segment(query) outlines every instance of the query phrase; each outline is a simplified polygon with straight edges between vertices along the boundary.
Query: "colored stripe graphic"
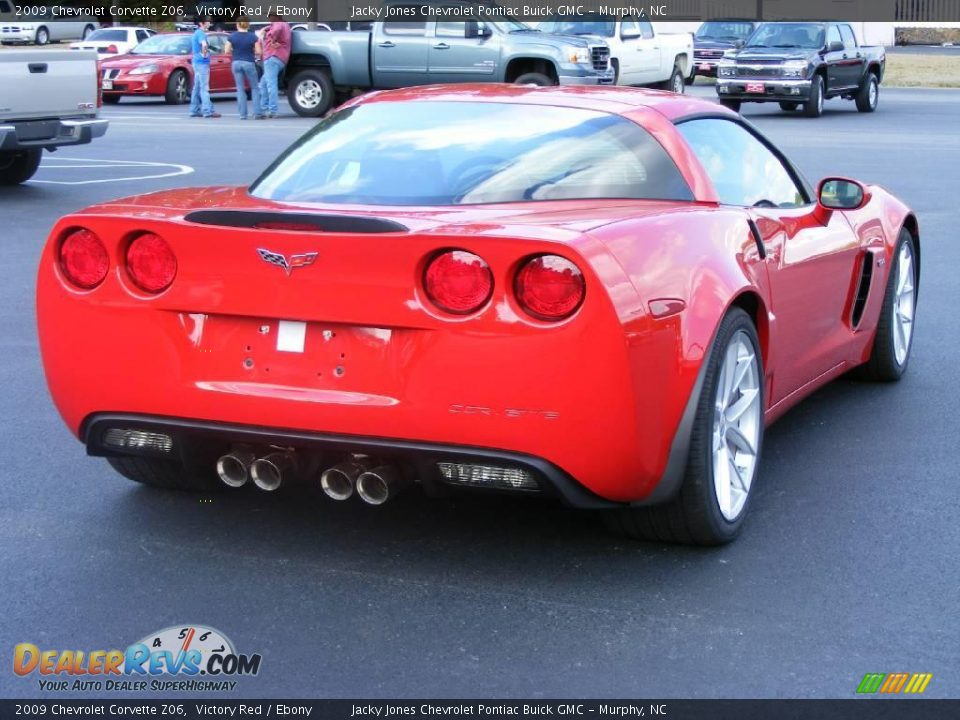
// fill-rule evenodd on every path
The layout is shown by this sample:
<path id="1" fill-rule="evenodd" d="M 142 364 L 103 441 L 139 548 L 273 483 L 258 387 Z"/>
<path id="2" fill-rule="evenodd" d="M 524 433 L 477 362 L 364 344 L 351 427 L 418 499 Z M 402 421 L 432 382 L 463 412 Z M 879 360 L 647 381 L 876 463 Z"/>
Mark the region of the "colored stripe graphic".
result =
<path id="1" fill-rule="evenodd" d="M 890 694 L 902 693 L 907 694 L 923 694 L 933 677 L 932 673 L 892 673 L 888 674 L 882 673 L 866 673 L 855 693 L 862 694 L 871 694 L 875 693 Z"/>
<path id="2" fill-rule="evenodd" d="M 914 673 L 904 690 L 904 693 L 919 694 L 924 692 L 932 677 L 932 673 Z"/>
<path id="3" fill-rule="evenodd" d="M 886 680 L 880 688 L 880 693 L 884 693 L 891 694 L 900 692 L 909 677 L 907 673 L 892 673 L 888 675 Z"/>
<path id="4" fill-rule="evenodd" d="M 857 693 L 869 694 L 877 692 L 881 685 L 886 675 L 881 673 L 867 673 L 856 690 Z"/>

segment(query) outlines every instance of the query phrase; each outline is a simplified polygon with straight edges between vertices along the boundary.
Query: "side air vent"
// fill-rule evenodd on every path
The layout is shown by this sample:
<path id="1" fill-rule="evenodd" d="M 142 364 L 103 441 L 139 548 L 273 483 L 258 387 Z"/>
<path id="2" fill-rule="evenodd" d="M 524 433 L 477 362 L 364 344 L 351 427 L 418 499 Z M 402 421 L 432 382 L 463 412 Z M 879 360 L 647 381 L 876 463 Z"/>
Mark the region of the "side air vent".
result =
<path id="1" fill-rule="evenodd" d="M 866 305 L 870 290 L 874 263 L 874 255 L 869 252 L 863 255 L 856 297 L 853 305 L 851 319 L 851 325 L 855 329 L 859 326 Z"/>
<path id="2" fill-rule="evenodd" d="M 408 227 L 394 221 L 373 217 L 303 213 L 230 210 L 203 210 L 189 213 L 184 217 L 187 221 L 205 225 L 301 232 L 361 233 L 370 234 L 408 232 Z"/>

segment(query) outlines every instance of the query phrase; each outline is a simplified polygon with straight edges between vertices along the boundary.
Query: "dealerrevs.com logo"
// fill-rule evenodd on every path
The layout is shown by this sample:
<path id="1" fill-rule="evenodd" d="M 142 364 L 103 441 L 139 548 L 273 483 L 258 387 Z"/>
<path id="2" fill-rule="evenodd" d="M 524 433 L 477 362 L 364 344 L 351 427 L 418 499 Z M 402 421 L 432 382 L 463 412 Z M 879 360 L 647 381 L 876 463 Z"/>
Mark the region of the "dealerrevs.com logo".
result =
<path id="1" fill-rule="evenodd" d="M 13 672 L 22 677 L 37 675 L 40 691 L 206 691 L 232 691 L 238 683 L 232 678 L 258 675 L 262 658 L 260 654 L 237 654 L 232 642 L 222 633 L 213 628 L 200 625 L 172 626 L 148 636 L 122 650 L 117 649 L 92 651 L 43 649 L 32 643 L 20 643 L 14 647 Z"/>

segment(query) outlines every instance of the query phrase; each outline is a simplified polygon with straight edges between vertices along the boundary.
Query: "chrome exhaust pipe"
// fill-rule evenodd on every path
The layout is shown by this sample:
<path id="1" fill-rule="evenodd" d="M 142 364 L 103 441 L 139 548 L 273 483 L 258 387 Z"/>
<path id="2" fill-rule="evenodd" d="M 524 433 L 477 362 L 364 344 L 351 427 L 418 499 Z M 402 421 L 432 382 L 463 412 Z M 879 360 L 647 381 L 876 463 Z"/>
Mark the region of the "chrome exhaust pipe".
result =
<path id="1" fill-rule="evenodd" d="M 324 471 L 321 476 L 321 486 L 325 494 L 332 499 L 339 501 L 345 501 L 353 495 L 355 485 L 359 476 L 368 468 L 369 464 L 355 460 L 343 462 Z"/>
<path id="2" fill-rule="evenodd" d="M 402 479 L 398 471 L 393 467 L 384 465 L 361 473 L 356 481 L 356 490 L 361 499 L 368 504 L 376 506 L 383 504 L 399 490 L 402 484 Z"/>
<path id="3" fill-rule="evenodd" d="M 235 447 L 228 453 L 219 458 L 216 465 L 217 474 L 222 482 L 229 487 L 238 488 L 245 485 L 250 475 L 250 469 L 256 457 L 251 449 L 243 447 Z"/>
<path id="4" fill-rule="evenodd" d="M 256 486 L 260 489 L 266 491 L 276 491 L 282 483 L 285 476 L 295 469 L 295 457 L 293 453 L 288 451 L 278 451 L 265 456 L 254 461 L 250 467 L 250 476 Z"/>

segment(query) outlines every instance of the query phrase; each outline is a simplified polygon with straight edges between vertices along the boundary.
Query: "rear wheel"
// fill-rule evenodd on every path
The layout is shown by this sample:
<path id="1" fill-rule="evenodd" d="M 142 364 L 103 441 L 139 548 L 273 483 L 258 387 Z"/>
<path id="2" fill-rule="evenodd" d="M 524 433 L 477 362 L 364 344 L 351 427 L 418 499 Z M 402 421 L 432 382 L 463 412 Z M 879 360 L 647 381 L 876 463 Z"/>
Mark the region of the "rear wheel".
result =
<path id="1" fill-rule="evenodd" d="M 814 74 L 811 84 L 810 94 L 808 100 L 804 105 L 804 116 L 811 118 L 817 118 L 822 115 L 824 106 L 824 85 L 823 76 Z"/>
<path id="2" fill-rule="evenodd" d="M 877 76 L 872 72 L 867 74 L 857 93 L 855 100 L 856 106 L 859 112 L 866 113 L 871 113 L 875 111 L 877 107 L 879 98 L 879 82 Z"/>
<path id="3" fill-rule="evenodd" d="M 49 30 L 45 26 L 41 26 L 41 27 L 37 29 L 35 36 L 35 44 L 39 46 L 47 45 L 50 40 Z"/>
<path id="4" fill-rule="evenodd" d="M 915 243 L 909 231 L 902 229 L 894 255 L 893 264 L 885 291 L 883 304 L 875 335 L 870 358 L 861 368 L 860 375 L 870 380 L 891 382 L 899 380 L 905 372 L 908 364 L 912 342 L 917 293 L 918 268 Z"/>
<path id="5" fill-rule="evenodd" d="M 168 104 L 185 104 L 190 100 L 191 90 L 191 85 L 190 80 L 187 74 L 184 70 L 175 70 L 169 77 L 165 94 L 165 99 Z"/>
<path id="6" fill-rule="evenodd" d="M 181 462 L 172 460 L 128 456 L 130 457 L 113 457 L 107 458 L 110 465 L 119 473 L 125 477 L 136 482 L 158 488 L 202 492 L 216 491 L 222 487 L 212 466 L 209 473 L 199 474 L 188 471 Z"/>
<path id="7" fill-rule="evenodd" d="M 88 24 L 84 28 L 81 39 L 85 41 L 88 39 L 89 35 L 93 33 L 95 29 L 93 25 Z"/>
<path id="8" fill-rule="evenodd" d="M 738 100 L 721 99 L 720 102 L 721 105 L 735 112 L 739 113 L 741 110 L 742 102 Z"/>
<path id="9" fill-rule="evenodd" d="M 796 102 L 780 102 L 779 105 L 782 111 L 787 112 L 793 112 L 797 110 L 800 104 Z"/>
<path id="10" fill-rule="evenodd" d="M 42 149 L 37 148 L 27 150 L 13 151 L 0 153 L 0 185 L 16 185 L 27 181 L 35 174 L 41 161 Z"/>
<path id="11" fill-rule="evenodd" d="M 525 73 L 516 78 L 514 84 L 522 85 L 529 84 L 540 86 L 552 86 L 557 85 L 557 82 L 545 74 L 541 73 L 532 72 L 530 73 Z"/>
<path id="12" fill-rule="evenodd" d="M 685 90 L 685 84 L 683 75 L 680 67 L 674 66 L 673 71 L 669 79 L 662 84 L 662 89 L 668 90 L 677 94 L 684 94 Z"/>
<path id="13" fill-rule="evenodd" d="M 326 113 L 333 105 L 335 98 L 335 89 L 329 74 L 321 69 L 306 69 L 297 73 L 288 85 L 287 96 L 290 105 L 298 115 L 305 117 L 319 117 Z"/>
<path id="14" fill-rule="evenodd" d="M 761 453 L 763 434 L 763 377 L 762 362 L 756 330 L 750 317 L 741 309 L 733 308 L 721 323 L 710 357 L 693 425 L 684 480 L 678 496 L 667 504 L 644 508 L 628 508 L 611 511 L 607 516 L 608 525 L 616 532 L 636 538 L 658 541 L 699 545 L 719 545 L 733 540 L 739 531 L 747 511 Z"/>

